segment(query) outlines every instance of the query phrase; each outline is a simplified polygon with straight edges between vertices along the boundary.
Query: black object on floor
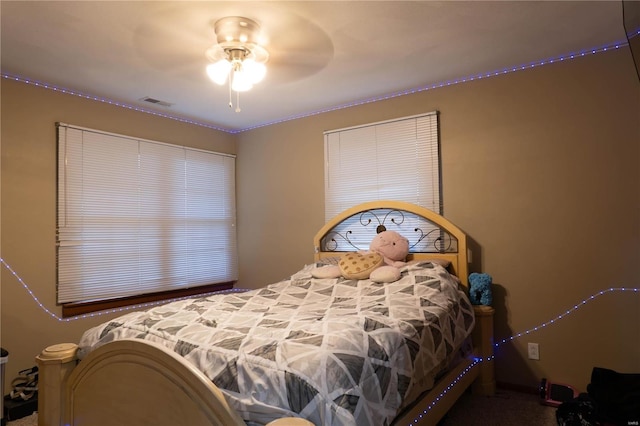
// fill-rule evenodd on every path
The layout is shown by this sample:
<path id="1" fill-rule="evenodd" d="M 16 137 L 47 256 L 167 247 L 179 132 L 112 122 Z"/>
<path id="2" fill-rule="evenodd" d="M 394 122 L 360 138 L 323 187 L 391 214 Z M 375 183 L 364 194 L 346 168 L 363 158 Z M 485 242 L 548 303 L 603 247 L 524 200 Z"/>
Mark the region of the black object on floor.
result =
<path id="1" fill-rule="evenodd" d="M 18 399 L 12 399 L 10 395 L 6 395 L 4 398 L 4 421 L 12 421 L 31 415 L 38 409 L 37 392 L 28 400 Z"/>
<path id="2" fill-rule="evenodd" d="M 8 359 L 9 352 L 3 348 L 0 347 L 0 389 L 4 389 L 5 364 L 7 363 Z M 0 426 L 6 426 L 6 420 L 4 415 L 5 409 L 3 404 L 4 400 L 0 398 L 0 416 L 3 416 L 0 420 Z M 0 391 L 1 396 L 3 392 Z"/>
<path id="3" fill-rule="evenodd" d="M 556 416 L 559 426 L 605 425 L 626 426 L 640 424 L 640 374 L 619 373 L 610 369 L 595 367 L 592 372 L 591 381 L 587 388 L 587 393 L 582 393 L 578 397 L 561 404 L 556 412 Z"/>
<path id="4" fill-rule="evenodd" d="M 587 388 L 588 394 L 597 402 L 602 419 L 606 422 L 615 424 L 630 425 L 637 425 L 640 421 L 640 374 L 621 373 L 608 369 L 595 367 L 592 372 L 591 381 Z"/>

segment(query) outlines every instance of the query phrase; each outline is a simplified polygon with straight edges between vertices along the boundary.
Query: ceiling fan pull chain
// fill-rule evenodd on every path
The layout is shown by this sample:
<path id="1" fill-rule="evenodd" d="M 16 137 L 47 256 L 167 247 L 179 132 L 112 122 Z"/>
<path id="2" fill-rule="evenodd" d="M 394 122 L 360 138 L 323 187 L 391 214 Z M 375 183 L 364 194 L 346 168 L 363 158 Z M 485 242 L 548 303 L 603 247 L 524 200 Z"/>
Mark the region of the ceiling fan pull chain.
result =
<path id="1" fill-rule="evenodd" d="M 236 92 L 236 98 L 237 96 L 236 103 L 236 107 L 235 112 L 239 112 L 241 111 L 239 101 L 239 93 L 241 92 Z"/>
<path id="2" fill-rule="evenodd" d="M 232 73 L 230 69 L 228 79 L 229 97 L 229 108 L 231 108 L 233 107 L 232 98 Z"/>

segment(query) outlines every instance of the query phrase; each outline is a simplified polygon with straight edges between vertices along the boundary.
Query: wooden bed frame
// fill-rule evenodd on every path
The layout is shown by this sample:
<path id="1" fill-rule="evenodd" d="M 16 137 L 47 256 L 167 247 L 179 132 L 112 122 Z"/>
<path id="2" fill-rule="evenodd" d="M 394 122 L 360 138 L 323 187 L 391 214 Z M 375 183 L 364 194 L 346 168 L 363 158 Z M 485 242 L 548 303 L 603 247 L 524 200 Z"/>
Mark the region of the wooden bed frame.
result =
<path id="1" fill-rule="evenodd" d="M 201 372 L 175 353 L 149 341 L 131 339 L 108 343 L 92 352 L 79 363 L 77 356 L 77 345 L 68 342 L 47 347 L 36 359 L 39 370 L 38 426 L 126 426 L 133 425 L 174 426 L 178 425 L 193 426 L 244 426 L 244 422 L 227 403 L 222 392 Z M 359 222 L 365 229 L 400 226 L 407 214 L 422 218 L 436 226 L 431 230 L 436 249 L 430 253 L 410 253 L 408 260 L 438 259 L 450 262 L 449 270 L 459 278 L 463 286 L 468 287 L 468 269 L 466 235 L 448 220 L 427 209 L 412 204 L 393 201 L 378 201 L 362 204 L 345 211 L 327 223 L 314 237 L 315 261 L 339 255 L 340 240 L 352 245 L 351 231 L 343 231 L 338 228 L 347 218 L 357 217 Z M 476 394 L 491 395 L 495 392 L 493 349 L 493 307 L 475 305 L 476 325 L 472 336 L 475 353 L 461 361 L 437 381 L 433 389 L 421 397 L 394 420 L 394 425 L 435 425 L 469 386 Z M 270 423 L 269 426 L 309 426 L 310 422 L 297 418 L 283 418 Z M 429 243 L 429 238 L 420 228 L 414 228 L 419 243 Z M 444 240 L 456 243 L 443 245 Z"/>

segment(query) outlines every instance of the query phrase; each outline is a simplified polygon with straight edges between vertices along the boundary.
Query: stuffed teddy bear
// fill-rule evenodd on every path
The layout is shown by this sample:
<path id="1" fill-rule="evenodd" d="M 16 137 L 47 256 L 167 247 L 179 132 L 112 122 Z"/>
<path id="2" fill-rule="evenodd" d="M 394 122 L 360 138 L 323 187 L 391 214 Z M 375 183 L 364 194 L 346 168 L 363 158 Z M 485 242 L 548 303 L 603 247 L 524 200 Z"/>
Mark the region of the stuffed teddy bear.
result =
<path id="1" fill-rule="evenodd" d="M 386 230 L 377 234 L 370 244 L 369 251 L 349 252 L 342 255 L 338 264 L 317 268 L 312 271 L 312 276 L 316 278 L 336 278 L 342 276 L 347 279 L 355 279 L 359 280 L 368 278 L 375 282 L 391 283 L 398 280 L 401 274 L 399 268 L 406 264 L 405 260 L 409 252 L 409 244 L 408 240 L 396 232 Z"/>
<path id="2" fill-rule="evenodd" d="M 471 303 L 475 305 L 491 305 L 492 301 L 492 292 L 491 287 L 492 281 L 492 277 L 485 273 L 471 273 L 469 276 L 470 289 L 469 296 Z"/>

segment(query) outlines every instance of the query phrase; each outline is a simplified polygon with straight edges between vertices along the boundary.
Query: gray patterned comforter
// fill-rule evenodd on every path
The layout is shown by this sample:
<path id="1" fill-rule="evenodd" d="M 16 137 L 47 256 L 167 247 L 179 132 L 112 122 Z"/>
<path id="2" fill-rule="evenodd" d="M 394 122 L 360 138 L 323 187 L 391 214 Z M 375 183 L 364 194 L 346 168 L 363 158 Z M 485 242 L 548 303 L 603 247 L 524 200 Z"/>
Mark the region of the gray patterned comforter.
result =
<path id="1" fill-rule="evenodd" d="M 121 338 L 137 338 L 155 341 L 180 354 L 204 372 L 223 392 L 229 402 L 249 424 L 263 424 L 286 415 L 304 417 L 318 425 L 388 425 L 403 404 L 403 397 L 414 389 L 432 386 L 435 376 L 451 359 L 470 333 L 474 323 L 473 309 L 455 279 L 440 266 L 423 261 L 405 266 L 400 281 L 389 284 L 377 284 L 367 280 L 313 279 L 310 272 L 315 265 L 308 265 L 287 280 L 256 290 L 177 301 L 142 312 L 133 312 L 86 331 L 80 341 L 80 357 L 102 344 Z"/>

